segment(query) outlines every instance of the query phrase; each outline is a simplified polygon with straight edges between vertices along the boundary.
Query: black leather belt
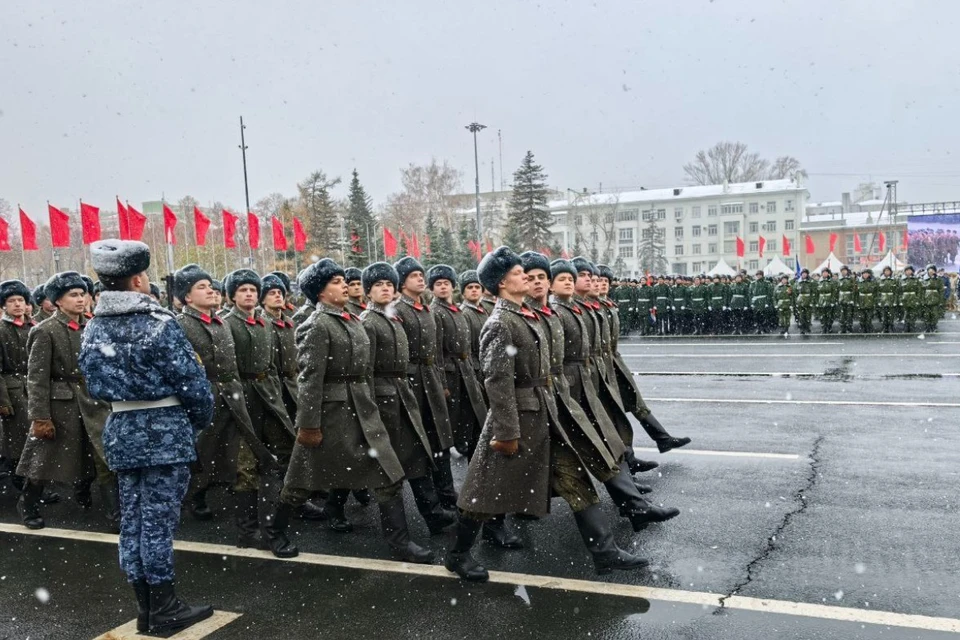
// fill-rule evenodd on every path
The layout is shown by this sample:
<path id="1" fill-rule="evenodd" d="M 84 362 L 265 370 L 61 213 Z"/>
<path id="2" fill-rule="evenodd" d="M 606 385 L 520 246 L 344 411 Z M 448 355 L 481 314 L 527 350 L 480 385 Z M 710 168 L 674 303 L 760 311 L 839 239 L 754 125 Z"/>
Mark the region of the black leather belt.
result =
<path id="1" fill-rule="evenodd" d="M 374 377 L 379 378 L 389 378 L 394 379 L 405 378 L 407 375 L 406 371 L 396 371 L 392 372 L 382 371 L 380 372 L 375 372 Z"/>
<path id="2" fill-rule="evenodd" d="M 333 375 L 324 377 L 324 382 L 333 384 L 336 383 L 342 383 L 365 382 L 368 378 L 364 375 L 358 375 Z"/>
<path id="3" fill-rule="evenodd" d="M 258 372 L 254 373 L 240 373 L 239 375 L 242 380 L 253 381 L 264 381 L 268 376 L 268 372 Z"/>
<path id="4" fill-rule="evenodd" d="M 552 379 L 549 375 L 545 377 L 537 378 L 529 378 L 516 380 L 514 388 L 521 389 L 543 387 L 548 387 L 552 384 Z"/>
<path id="5" fill-rule="evenodd" d="M 551 376 L 557 376 L 562 375 L 564 374 L 563 367 L 561 366 L 554 366 L 550 368 L 550 372 Z"/>
<path id="6" fill-rule="evenodd" d="M 411 364 L 420 365 L 433 366 L 434 362 L 434 358 L 429 356 L 427 357 L 417 358 L 411 357 L 409 361 Z"/>

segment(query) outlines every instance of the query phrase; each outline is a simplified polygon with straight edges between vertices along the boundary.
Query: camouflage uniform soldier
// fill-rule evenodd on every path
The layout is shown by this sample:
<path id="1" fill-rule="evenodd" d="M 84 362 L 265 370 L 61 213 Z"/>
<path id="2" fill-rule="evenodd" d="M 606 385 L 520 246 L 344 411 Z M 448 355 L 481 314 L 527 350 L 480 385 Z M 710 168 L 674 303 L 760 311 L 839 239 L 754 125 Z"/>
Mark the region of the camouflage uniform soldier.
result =
<path id="1" fill-rule="evenodd" d="M 637 290 L 636 299 L 636 321 L 642 336 L 648 336 L 654 331 L 654 327 L 651 321 L 651 310 L 654 304 L 653 288 L 647 280 L 643 280 Z"/>
<path id="2" fill-rule="evenodd" d="M 856 304 L 861 333 L 873 333 L 873 317 L 876 312 L 876 308 L 878 295 L 878 286 L 877 282 L 873 277 L 873 273 L 871 269 L 864 269 L 857 286 L 857 291 Z"/>
<path id="3" fill-rule="evenodd" d="M 936 265 L 930 263 L 926 268 L 926 272 L 922 280 L 923 294 L 923 315 L 925 323 L 925 332 L 936 332 L 938 322 L 941 317 L 945 303 L 944 292 L 944 284 L 942 279 L 937 273 Z"/>
<path id="4" fill-rule="evenodd" d="M 900 285 L 900 299 L 904 312 L 904 331 L 911 334 L 915 329 L 916 321 L 921 317 L 923 302 L 922 298 L 923 294 L 923 286 L 919 279 L 914 276 L 914 268 L 908 265 L 904 270 Z"/>
<path id="5" fill-rule="evenodd" d="M 840 333 L 852 333 L 857 297 L 857 284 L 856 279 L 852 277 L 849 267 L 845 265 L 840 270 L 840 277 L 837 282 L 838 292 Z"/>
<path id="6" fill-rule="evenodd" d="M 802 336 L 811 331 L 811 321 L 812 313 L 817 291 L 817 284 L 809 278 L 809 270 L 805 268 L 801 270 L 800 278 L 795 284 L 795 301 L 797 321 Z"/>
<path id="7" fill-rule="evenodd" d="M 781 335 L 787 336 L 791 322 L 794 299 L 794 295 L 793 288 L 789 280 L 789 276 L 785 274 L 780 276 L 780 281 L 774 292 L 774 296 L 778 317 L 778 325 Z"/>
<path id="8" fill-rule="evenodd" d="M 900 282 L 894 277 L 892 268 L 888 266 L 884 268 L 877 284 L 878 302 L 878 310 L 881 322 L 881 333 L 893 333 L 898 310 L 901 305 L 900 296 Z"/>
<path id="9" fill-rule="evenodd" d="M 189 464 L 195 460 L 194 434 L 210 424 L 214 405 L 209 384 L 191 346 L 172 313 L 159 306 L 149 295 L 150 249 L 141 242 L 108 240 L 91 245 L 91 261 L 105 288 L 96 309 L 96 317 L 85 326 L 79 364 L 92 397 L 113 403 L 103 436 L 106 461 L 117 474 L 121 493 L 120 563 L 134 591 L 138 604 L 137 630 L 166 635 L 213 615 L 211 606 L 190 607 L 179 600 L 174 590 L 173 537 L 179 521 L 180 507 L 189 483 Z"/>
<path id="10" fill-rule="evenodd" d="M 832 277 L 832 271 L 828 268 L 824 268 L 821 273 L 821 277 L 817 287 L 817 307 L 820 317 L 821 329 L 821 333 L 828 334 L 833 332 L 833 324 L 836 318 L 839 295 L 838 283 Z"/>
<path id="11" fill-rule="evenodd" d="M 750 306 L 753 317 L 753 324 L 758 335 L 765 333 L 771 329 L 777 319 L 777 311 L 774 306 L 774 286 L 771 281 L 766 278 L 762 270 L 757 270 L 754 281 L 749 284 L 749 292 Z"/>

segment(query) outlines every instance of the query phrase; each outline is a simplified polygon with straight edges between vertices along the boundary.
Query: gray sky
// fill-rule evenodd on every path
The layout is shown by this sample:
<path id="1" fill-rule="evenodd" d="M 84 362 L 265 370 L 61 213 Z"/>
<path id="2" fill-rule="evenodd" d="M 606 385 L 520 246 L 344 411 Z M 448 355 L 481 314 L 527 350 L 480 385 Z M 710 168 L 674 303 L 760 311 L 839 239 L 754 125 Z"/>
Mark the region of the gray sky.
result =
<path id="1" fill-rule="evenodd" d="M 216 200 L 244 207 L 237 117 L 247 120 L 251 201 L 276 190 L 292 195 L 297 181 L 316 168 L 347 178 L 354 165 L 377 203 L 399 188 L 399 167 L 444 158 L 464 171 L 464 189 L 473 187 L 472 144 L 464 125 L 475 119 L 490 127 L 480 135 L 481 188 L 490 189 L 490 159 L 497 155 L 497 128 L 502 129 L 505 180 L 531 148 L 557 187 L 661 187 L 684 183 L 681 165 L 701 149 L 723 139 L 741 140 L 766 156 L 793 154 L 808 168 L 812 200 L 832 200 L 864 179 L 900 178 L 901 200 L 960 199 L 960 23 L 960 3 L 935 1 L 733 0 L 665 2 L 367 2 L 175 2 L 24 2 L 5 5 L 0 53 L 0 195 L 43 219 L 45 201 L 73 207 L 79 197 L 109 209 L 116 193 L 132 202 L 191 194 L 204 203 Z"/>

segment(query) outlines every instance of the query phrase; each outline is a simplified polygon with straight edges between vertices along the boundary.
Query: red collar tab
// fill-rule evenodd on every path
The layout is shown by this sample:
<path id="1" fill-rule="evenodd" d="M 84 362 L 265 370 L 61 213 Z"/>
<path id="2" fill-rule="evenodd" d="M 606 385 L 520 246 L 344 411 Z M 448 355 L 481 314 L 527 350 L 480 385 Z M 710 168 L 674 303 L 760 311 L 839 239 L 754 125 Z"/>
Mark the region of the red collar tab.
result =
<path id="1" fill-rule="evenodd" d="M 24 325 L 24 321 L 23 318 L 15 318 L 11 323 L 18 327 L 22 327 Z"/>
<path id="2" fill-rule="evenodd" d="M 524 317 L 529 319 L 538 320 L 539 318 L 537 315 L 525 307 L 521 307 L 520 312 Z"/>
<path id="3" fill-rule="evenodd" d="M 544 305 L 540 310 L 541 313 L 548 316 L 552 315 L 552 311 L 548 306 Z"/>
<path id="4" fill-rule="evenodd" d="M 68 328 L 74 331 L 79 331 L 82 327 L 75 321 L 72 320 L 67 323 Z"/>
<path id="5" fill-rule="evenodd" d="M 579 314 L 577 315 L 582 315 L 582 312 L 579 306 L 574 306 L 572 309 L 574 313 Z"/>
<path id="6" fill-rule="evenodd" d="M 246 324 L 251 325 L 255 325 L 256 323 L 256 319 L 252 317 L 248 316 L 245 320 Z"/>
<path id="7" fill-rule="evenodd" d="M 91 319 L 94 317 L 92 313 L 88 312 L 84 312 L 84 317 L 88 318 L 86 319 Z"/>
<path id="8" fill-rule="evenodd" d="M 294 326 L 293 322 L 288 320 L 287 319 L 284 323 L 285 327 L 288 328 L 293 328 Z"/>
<path id="9" fill-rule="evenodd" d="M 481 314 L 485 315 L 486 313 L 485 309 L 481 306 L 478 305 L 478 306 L 474 309 Z"/>
<path id="10" fill-rule="evenodd" d="M 207 315 L 208 314 L 200 313 L 199 318 L 202 322 L 206 324 L 210 324 L 212 321 L 211 316 Z"/>
<path id="11" fill-rule="evenodd" d="M 361 310 L 366 310 L 367 308 L 367 304 L 362 302 L 360 303 L 358 303 L 359 308 L 363 309 Z"/>
<path id="12" fill-rule="evenodd" d="M 460 309 L 455 305 L 451 304 L 447 306 L 449 310 L 455 313 L 459 313 Z"/>
<path id="13" fill-rule="evenodd" d="M 425 308 L 421 303 L 417 302 L 416 302 L 412 305 L 415 310 L 419 311 L 423 311 Z"/>
<path id="14" fill-rule="evenodd" d="M 603 303 L 609 308 L 612 308 L 616 305 L 613 302 L 608 300 Z"/>
<path id="15" fill-rule="evenodd" d="M 352 316 L 349 312 L 343 312 L 341 315 L 342 318 L 347 321 L 351 320 Z"/>
<path id="16" fill-rule="evenodd" d="M 285 328 L 287 326 L 283 320 L 276 320 L 273 322 L 277 327 L 281 328 Z"/>
<path id="17" fill-rule="evenodd" d="M 257 323 L 261 326 L 265 326 L 265 321 L 262 319 L 264 318 L 257 318 Z"/>
<path id="18" fill-rule="evenodd" d="M 212 321 L 220 325 L 224 324 L 223 323 L 223 321 L 220 317 L 216 316 L 211 317 Z"/>

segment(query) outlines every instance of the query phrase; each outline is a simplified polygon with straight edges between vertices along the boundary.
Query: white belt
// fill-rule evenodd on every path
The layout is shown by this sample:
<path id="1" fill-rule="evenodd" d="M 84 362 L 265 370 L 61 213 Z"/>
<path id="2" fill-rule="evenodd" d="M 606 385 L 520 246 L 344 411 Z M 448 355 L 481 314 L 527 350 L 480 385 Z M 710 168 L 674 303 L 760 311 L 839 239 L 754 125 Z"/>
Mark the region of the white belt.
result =
<path id="1" fill-rule="evenodd" d="M 162 408 L 167 407 L 180 406 L 181 402 L 178 396 L 173 395 L 153 401 L 123 401 L 113 402 L 111 405 L 113 413 Z"/>

